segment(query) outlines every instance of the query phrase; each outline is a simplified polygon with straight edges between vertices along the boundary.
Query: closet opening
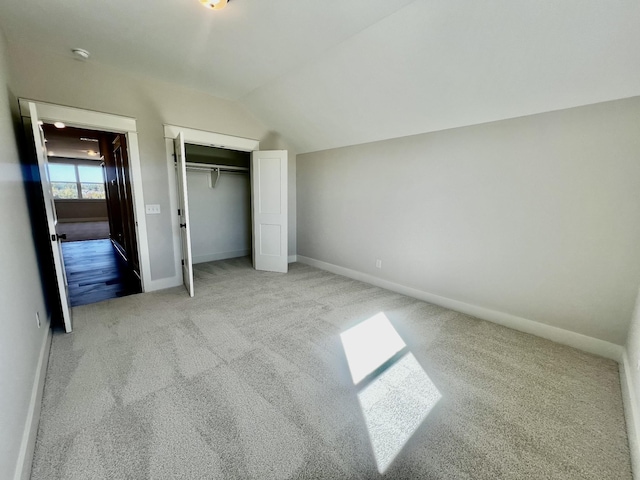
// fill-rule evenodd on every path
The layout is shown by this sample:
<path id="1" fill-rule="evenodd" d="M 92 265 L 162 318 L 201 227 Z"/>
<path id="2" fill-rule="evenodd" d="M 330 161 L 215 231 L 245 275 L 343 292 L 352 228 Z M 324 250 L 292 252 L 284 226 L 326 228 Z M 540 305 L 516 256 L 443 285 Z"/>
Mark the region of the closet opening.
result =
<path id="1" fill-rule="evenodd" d="M 250 152 L 185 143 L 185 154 L 187 188 L 192 254 L 192 263 L 196 264 L 241 257 L 251 257 L 252 249 Z"/>
<path id="2" fill-rule="evenodd" d="M 176 189 L 170 188 L 171 209 L 178 214 L 173 219 L 176 269 L 189 295 L 195 296 L 193 263 L 243 257 L 247 257 L 255 270 L 286 274 L 288 270 L 288 176 L 288 152 L 284 150 L 259 150 L 260 141 L 165 124 L 168 159 L 172 176 L 175 171 Z"/>

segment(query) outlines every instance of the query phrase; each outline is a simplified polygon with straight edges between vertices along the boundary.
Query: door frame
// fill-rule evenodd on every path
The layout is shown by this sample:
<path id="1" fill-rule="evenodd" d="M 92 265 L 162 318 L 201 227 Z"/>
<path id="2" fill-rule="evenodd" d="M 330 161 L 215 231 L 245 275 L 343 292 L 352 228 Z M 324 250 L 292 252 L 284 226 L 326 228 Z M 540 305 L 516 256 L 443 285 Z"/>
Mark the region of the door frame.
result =
<path id="1" fill-rule="evenodd" d="M 21 116 L 30 118 L 29 107 L 29 102 L 34 103 L 40 120 L 49 121 L 60 121 L 69 126 L 122 134 L 126 136 L 129 159 L 130 172 L 134 211 L 134 216 L 139 259 L 142 288 L 143 292 L 152 291 L 150 260 L 143 194 L 141 169 L 136 119 L 122 116 L 37 101 L 23 98 L 19 98 Z"/>
<path id="2" fill-rule="evenodd" d="M 257 140 L 223 134 L 168 124 L 164 124 L 164 134 L 166 146 L 168 175 L 169 175 L 169 200 L 171 212 L 171 222 L 172 226 L 175 270 L 177 272 L 176 285 L 182 285 L 182 268 L 181 264 L 182 256 L 179 221 L 177 216 L 178 206 L 177 179 L 174 161 L 174 140 L 182 131 L 185 143 L 221 148 L 238 151 L 251 152 L 259 149 L 260 142 Z"/>
<path id="3" fill-rule="evenodd" d="M 177 181 L 178 201 L 179 211 L 178 216 L 180 224 L 180 244 L 182 255 L 181 270 L 183 282 L 191 298 L 194 296 L 194 282 L 190 219 L 186 163 L 186 146 L 183 133 L 179 132 L 178 136 L 174 140 L 174 147 Z"/>

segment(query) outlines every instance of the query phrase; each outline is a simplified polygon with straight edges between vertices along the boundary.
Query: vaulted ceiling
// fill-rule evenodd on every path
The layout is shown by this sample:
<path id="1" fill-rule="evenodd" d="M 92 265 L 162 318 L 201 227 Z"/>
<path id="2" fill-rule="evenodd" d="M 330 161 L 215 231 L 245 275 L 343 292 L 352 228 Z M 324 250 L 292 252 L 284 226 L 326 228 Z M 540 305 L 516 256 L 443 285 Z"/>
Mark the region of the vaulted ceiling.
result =
<path id="1" fill-rule="evenodd" d="M 198 0 L 177 0 L 88 2 L 84 0 L 52 0 L 34 3 L 21 0 L 3 0 L 0 4 L 0 25 L 10 41 L 67 54 L 75 46 L 91 51 L 91 61 L 197 89 L 216 96 L 238 101 L 291 143 L 300 153 L 498 120 L 632 96 L 640 95 L 640 3 L 636 0 L 573 0 L 551 1 L 511 0 L 352 0 L 328 2 L 313 0 L 232 0 L 224 11 L 204 10 Z"/>

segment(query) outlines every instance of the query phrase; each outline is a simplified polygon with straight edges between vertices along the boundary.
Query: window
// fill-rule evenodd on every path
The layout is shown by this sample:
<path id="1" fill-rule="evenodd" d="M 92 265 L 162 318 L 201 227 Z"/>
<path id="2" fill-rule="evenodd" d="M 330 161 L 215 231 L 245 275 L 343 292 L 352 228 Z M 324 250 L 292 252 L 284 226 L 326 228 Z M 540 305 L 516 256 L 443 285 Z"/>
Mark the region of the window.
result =
<path id="1" fill-rule="evenodd" d="M 97 165 L 92 165 L 69 163 L 59 163 L 49 163 L 49 175 L 54 199 L 105 199 L 105 188 L 102 167 Z"/>
<path id="2" fill-rule="evenodd" d="M 80 183 L 81 198 L 101 199 L 105 199 L 105 190 L 102 167 L 98 166 L 93 166 L 81 165 L 77 167 L 78 175 Z"/>

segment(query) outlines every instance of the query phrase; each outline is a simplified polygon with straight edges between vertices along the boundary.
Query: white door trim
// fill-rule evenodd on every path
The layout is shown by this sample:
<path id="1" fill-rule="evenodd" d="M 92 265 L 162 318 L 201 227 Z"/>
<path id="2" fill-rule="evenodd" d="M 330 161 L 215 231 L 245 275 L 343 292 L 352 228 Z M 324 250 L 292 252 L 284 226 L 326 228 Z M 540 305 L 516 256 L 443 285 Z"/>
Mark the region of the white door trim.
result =
<path id="1" fill-rule="evenodd" d="M 178 179 L 177 184 L 180 211 L 179 218 L 180 222 L 181 250 L 181 268 L 183 283 L 191 298 L 194 296 L 194 286 L 193 263 L 191 237 L 188 192 L 186 164 L 186 156 L 184 136 L 180 131 L 174 141 L 174 152 L 177 160 L 176 171 Z"/>
<path id="2" fill-rule="evenodd" d="M 30 124 L 38 167 L 44 207 L 47 225 L 48 234 L 52 243 L 51 254 L 61 310 L 62 318 L 66 332 L 70 333 L 73 329 L 72 314 L 65 268 L 61 243 L 57 233 L 58 225 L 57 213 L 55 208 L 50 179 L 50 174 L 48 170 L 49 161 L 43 129 L 38 118 L 37 109 L 35 103 L 29 103 Z"/>
<path id="3" fill-rule="evenodd" d="M 164 124 L 164 138 L 175 139 L 181 131 L 184 136 L 185 143 L 209 146 L 234 150 L 250 152 L 255 150 L 259 150 L 259 141 L 257 140 L 200 130 L 172 125 Z"/>
<path id="4" fill-rule="evenodd" d="M 70 125 L 80 127 L 85 127 L 91 129 L 101 129 L 107 131 L 118 133 L 125 133 L 131 131 L 136 131 L 136 120 L 133 118 L 59 105 L 35 101 L 35 100 L 20 98 L 19 101 L 22 116 L 27 116 L 29 102 L 36 103 L 39 120 L 61 121 Z"/>
<path id="5" fill-rule="evenodd" d="M 175 276 L 170 279 L 170 287 L 182 285 L 182 274 L 180 242 L 181 242 L 179 220 L 177 213 L 178 205 L 177 178 L 177 174 L 174 161 L 174 146 L 173 139 L 165 138 L 166 147 L 168 180 L 169 182 L 169 198 L 172 238 L 174 258 Z"/>
<path id="6" fill-rule="evenodd" d="M 174 161 L 174 138 L 182 131 L 185 143 L 223 148 L 233 150 L 250 152 L 259 149 L 259 140 L 251 139 L 173 125 L 165 124 L 164 128 L 169 184 L 169 200 L 171 212 L 171 220 L 173 236 L 174 261 L 176 277 L 170 279 L 172 287 L 181 285 L 182 281 L 181 250 L 179 224 L 177 215 L 178 203 L 176 183 L 177 179 Z"/>
<path id="7" fill-rule="evenodd" d="M 35 103 L 40 120 L 61 121 L 70 126 L 126 134 L 131 174 L 134 210 L 134 217 L 136 224 L 136 233 L 141 271 L 142 292 L 151 291 L 151 280 L 150 261 L 144 204 L 141 169 L 136 120 L 133 118 L 53 104 L 20 98 L 19 103 L 22 117 L 29 117 L 29 102 Z"/>

